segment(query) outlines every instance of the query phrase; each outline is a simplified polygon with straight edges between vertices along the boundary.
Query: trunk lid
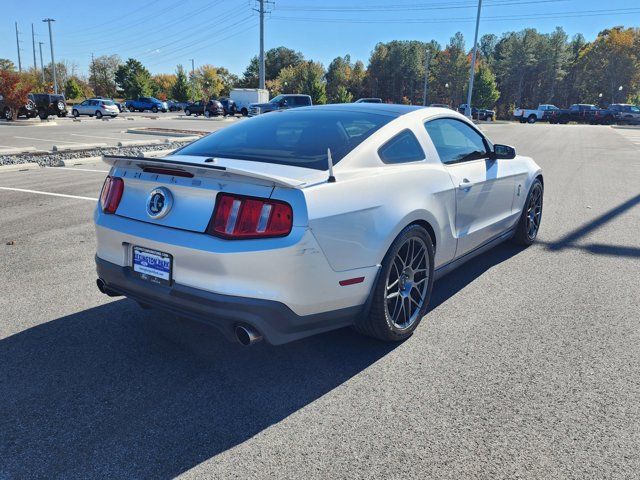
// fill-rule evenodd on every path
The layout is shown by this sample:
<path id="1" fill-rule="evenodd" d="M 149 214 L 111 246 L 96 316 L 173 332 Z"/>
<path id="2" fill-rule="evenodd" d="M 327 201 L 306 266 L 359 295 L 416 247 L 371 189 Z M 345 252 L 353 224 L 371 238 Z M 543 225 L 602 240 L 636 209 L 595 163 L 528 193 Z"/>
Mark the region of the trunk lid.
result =
<path id="1" fill-rule="evenodd" d="M 146 158 L 115 156 L 105 156 L 103 161 L 112 166 L 111 175 L 124 179 L 124 193 L 115 214 L 140 221 L 197 232 L 204 232 L 209 224 L 215 205 L 217 193 L 224 192 L 263 198 L 270 198 L 275 188 L 299 189 L 312 183 L 326 180 L 326 172 L 296 167 L 229 159 L 215 158 L 210 161 L 205 157 L 173 155 L 165 158 Z M 158 206 L 166 202 L 170 203 L 164 214 L 157 216 L 153 215 Z M 153 205 L 153 194 L 161 188 L 162 201 Z"/>

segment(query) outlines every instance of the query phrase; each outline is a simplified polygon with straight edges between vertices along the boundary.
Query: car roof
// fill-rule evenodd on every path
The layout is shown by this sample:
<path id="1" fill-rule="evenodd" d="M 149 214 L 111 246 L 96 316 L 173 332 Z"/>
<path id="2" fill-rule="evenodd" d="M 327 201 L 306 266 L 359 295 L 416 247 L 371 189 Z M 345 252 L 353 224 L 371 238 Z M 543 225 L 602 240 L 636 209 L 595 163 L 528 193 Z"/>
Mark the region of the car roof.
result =
<path id="1" fill-rule="evenodd" d="M 327 110 L 342 111 L 363 112 L 379 114 L 395 117 L 399 117 L 414 111 L 415 111 L 434 107 L 426 107 L 414 105 L 388 104 L 382 103 L 351 103 L 335 104 L 319 105 L 296 108 L 289 111 L 300 110 Z"/>

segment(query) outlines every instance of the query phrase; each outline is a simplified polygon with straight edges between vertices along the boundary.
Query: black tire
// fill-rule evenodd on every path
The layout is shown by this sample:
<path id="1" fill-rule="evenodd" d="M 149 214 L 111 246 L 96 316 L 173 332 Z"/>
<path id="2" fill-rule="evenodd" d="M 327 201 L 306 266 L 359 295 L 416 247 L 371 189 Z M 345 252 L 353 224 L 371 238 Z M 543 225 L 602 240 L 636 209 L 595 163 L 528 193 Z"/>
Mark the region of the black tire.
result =
<path id="1" fill-rule="evenodd" d="M 98 111 L 97 112 L 96 110 L 95 115 L 97 119 L 101 119 L 103 116 L 102 112 Z"/>
<path id="2" fill-rule="evenodd" d="M 520 118 L 519 121 L 519 123 L 524 124 L 526 123 L 526 119 L 522 118 Z"/>
<path id="3" fill-rule="evenodd" d="M 78 118 L 79 117 L 79 113 L 77 109 L 73 109 L 72 111 L 72 115 L 74 118 Z"/>
<path id="4" fill-rule="evenodd" d="M 519 220 L 516 229 L 513 239 L 514 243 L 524 246 L 529 246 L 534 242 L 538 234 L 542 218 L 543 202 L 543 194 L 544 192 L 543 185 L 539 178 L 536 178 L 532 184 L 528 194 Z M 531 226 L 533 221 L 534 227 Z"/>
<path id="5" fill-rule="evenodd" d="M 537 118 L 535 114 L 531 114 L 527 119 L 527 123 L 532 124 L 534 124 L 537 120 Z"/>
<path id="6" fill-rule="evenodd" d="M 135 108 L 131 106 L 130 107 L 129 105 L 128 110 L 133 113 L 134 111 L 135 113 Z"/>
<path id="7" fill-rule="evenodd" d="M 41 120 L 45 120 L 47 119 L 49 115 L 48 114 L 45 110 L 42 109 L 38 111 L 38 116 Z"/>
<path id="8" fill-rule="evenodd" d="M 247 115 L 248 117 L 248 110 L 246 108 L 242 108 L 241 111 L 242 116 L 246 117 Z"/>
<path id="9" fill-rule="evenodd" d="M 157 113 L 158 112 L 158 108 L 155 106 L 154 105 L 151 109 L 151 110 L 153 113 Z"/>
<path id="10" fill-rule="evenodd" d="M 12 112 L 10 108 L 9 107 L 5 107 L 3 111 L 3 117 L 6 121 L 10 121 L 13 120 Z"/>
<path id="11" fill-rule="evenodd" d="M 185 114 L 186 116 L 190 116 L 191 115 L 191 111 L 189 109 L 185 109 Z"/>
<path id="12" fill-rule="evenodd" d="M 357 320 L 354 326 L 358 332 L 385 341 L 393 342 L 402 341 L 412 335 L 427 311 L 433 285 L 434 269 L 434 249 L 431 237 L 423 227 L 413 224 L 405 228 L 393 242 L 384 258 L 375 284 L 371 293 L 369 312 Z M 409 315 L 405 311 L 405 299 L 409 306 Z M 402 312 L 404 323 L 398 324 Z M 405 255 L 410 262 L 404 263 L 402 259 Z M 419 301 L 415 301 L 414 288 L 418 296 Z M 398 290 L 388 294 L 394 287 Z M 395 275 L 396 280 L 392 281 Z"/>

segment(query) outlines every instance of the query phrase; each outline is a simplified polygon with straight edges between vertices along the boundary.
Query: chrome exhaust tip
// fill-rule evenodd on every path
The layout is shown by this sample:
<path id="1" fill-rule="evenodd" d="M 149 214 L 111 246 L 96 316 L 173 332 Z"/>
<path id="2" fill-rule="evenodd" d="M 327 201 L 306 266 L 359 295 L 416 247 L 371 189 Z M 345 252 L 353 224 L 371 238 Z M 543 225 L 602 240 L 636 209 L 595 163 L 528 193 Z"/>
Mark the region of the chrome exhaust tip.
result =
<path id="1" fill-rule="evenodd" d="M 108 296 L 113 297 L 122 296 L 119 294 L 112 290 L 107 287 L 105 281 L 99 278 L 96 281 L 97 287 L 101 293 L 102 293 Z"/>
<path id="2" fill-rule="evenodd" d="M 241 325 L 237 325 L 235 328 L 235 332 L 236 338 L 240 344 L 245 346 L 249 346 L 254 344 L 262 340 L 262 335 L 256 330 L 253 327 Z"/>

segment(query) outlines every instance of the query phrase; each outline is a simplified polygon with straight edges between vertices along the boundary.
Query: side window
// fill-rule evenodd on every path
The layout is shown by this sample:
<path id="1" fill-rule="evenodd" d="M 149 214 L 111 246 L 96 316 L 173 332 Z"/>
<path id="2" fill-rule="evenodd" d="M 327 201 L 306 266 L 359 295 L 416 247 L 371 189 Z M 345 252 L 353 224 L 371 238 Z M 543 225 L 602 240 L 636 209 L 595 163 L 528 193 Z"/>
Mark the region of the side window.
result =
<path id="1" fill-rule="evenodd" d="M 404 130 L 379 148 L 378 153 L 382 161 L 387 164 L 394 164 L 418 161 L 425 160 L 424 152 L 414 134 L 409 130 Z"/>
<path id="2" fill-rule="evenodd" d="M 487 145 L 483 137 L 474 129 L 462 121 L 449 118 L 430 120 L 424 124 L 427 131 L 440 157 L 443 164 L 450 164 L 486 158 L 488 157 L 488 150 Z"/>

